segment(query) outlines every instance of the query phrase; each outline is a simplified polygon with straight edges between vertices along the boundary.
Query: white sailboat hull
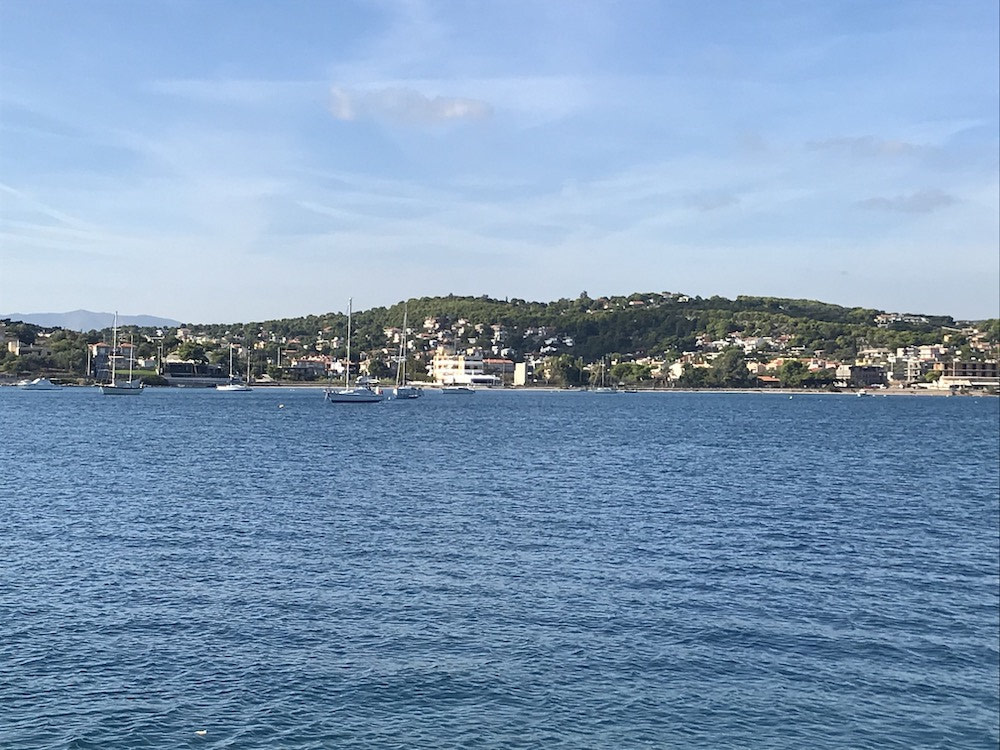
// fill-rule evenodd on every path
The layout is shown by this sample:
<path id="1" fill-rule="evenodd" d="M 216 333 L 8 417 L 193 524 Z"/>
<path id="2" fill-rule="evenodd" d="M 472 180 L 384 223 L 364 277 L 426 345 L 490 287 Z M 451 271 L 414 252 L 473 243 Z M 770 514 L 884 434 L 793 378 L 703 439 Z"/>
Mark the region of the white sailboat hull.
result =
<path id="1" fill-rule="evenodd" d="M 215 387 L 217 391 L 228 392 L 248 392 L 252 390 L 251 386 L 241 383 L 229 383 L 218 385 Z"/>
<path id="2" fill-rule="evenodd" d="M 414 399 L 422 396 L 422 389 L 412 386 L 399 386 L 393 389 L 393 399 Z"/>
<path id="3" fill-rule="evenodd" d="M 103 395 L 138 395 L 142 393 L 143 388 L 141 383 L 137 381 L 129 381 L 125 382 L 117 382 L 113 384 L 100 385 Z"/>
<path id="4" fill-rule="evenodd" d="M 327 389 L 325 393 L 325 400 L 331 403 L 373 403 L 382 401 L 385 397 L 369 388 L 363 387 L 356 388 L 334 389 Z"/>

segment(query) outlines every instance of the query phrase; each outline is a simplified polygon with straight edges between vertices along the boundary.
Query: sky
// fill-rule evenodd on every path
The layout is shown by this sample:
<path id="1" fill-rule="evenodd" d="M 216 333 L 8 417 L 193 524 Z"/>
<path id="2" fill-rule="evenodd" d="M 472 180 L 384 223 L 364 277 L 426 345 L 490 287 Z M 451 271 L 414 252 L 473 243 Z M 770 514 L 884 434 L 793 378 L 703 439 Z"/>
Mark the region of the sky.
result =
<path id="1" fill-rule="evenodd" d="M 767 295 L 969 319 L 1000 316 L 1000 22 L 997 0 L 711 0 L 0 0 L 0 312 L 120 311 L 201 323 L 245 322 L 339 311 L 369 309 L 410 298 L 451 294 L 536 300 L 668 291 L 704 296 Z"/>

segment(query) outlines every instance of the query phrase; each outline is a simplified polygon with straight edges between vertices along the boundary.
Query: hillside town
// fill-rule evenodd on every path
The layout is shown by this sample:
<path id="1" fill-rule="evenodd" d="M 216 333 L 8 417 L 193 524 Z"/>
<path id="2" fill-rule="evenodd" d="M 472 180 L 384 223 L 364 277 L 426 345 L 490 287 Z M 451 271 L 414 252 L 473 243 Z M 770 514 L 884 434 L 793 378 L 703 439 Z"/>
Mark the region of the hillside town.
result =
<path id="1" fill-rule="evenodd" d="M 699 332 L 690 349 L 664 354 L 609 352 L 596 359 L 577 355 L 578 341 L 555 326 L 528 326 L 517 329 L 498 323 L 475 323 L 463 317 L 427 316 L 415 326 L 386 326 L 352 355 L 351 373 L 389 382 L 400 371 L 412 382 L 441 385 L 575 388 L 601 385 L 645 389 L 733 387 L 737 388 L 920 389 L 943 391 L 1000 391 L 996 331 L 974 324 L 942 326 L 936 342 L 897 347 L 859 346 L 852 357 L 832 356 L 822 349 L 806 349 L 791 332 L 760 336 L 732 330 L 719 337 Z M 66 338 L 61 329 L 36 331 L 29 342 L 13 331 L 13 321 L 0 322 L 0 350 L 8 379 L 44 371 L 96 381 L 106 380 L 114 362 L 146 374 L 143 380 L 152 385 L 210 385 L 235 374 L 259 383 L 319 384 L 343 378 L 347 367 L 344 337 L 327 325 L 310 335 L 289 336 L 261 329 L 252 336 L 245 330 L 220 334 L 189 327 L 130 332 L 119 340 L 116 350 L 106 338 L 86 343 L 86 361 L 62 368 L 52 362 Z M 895 313 L 877 313 L 870 321 L 875 327 L 927 325 L 926 317 Z M 643 306 L 643 300 L 630 300 L 629 307 Z"/>

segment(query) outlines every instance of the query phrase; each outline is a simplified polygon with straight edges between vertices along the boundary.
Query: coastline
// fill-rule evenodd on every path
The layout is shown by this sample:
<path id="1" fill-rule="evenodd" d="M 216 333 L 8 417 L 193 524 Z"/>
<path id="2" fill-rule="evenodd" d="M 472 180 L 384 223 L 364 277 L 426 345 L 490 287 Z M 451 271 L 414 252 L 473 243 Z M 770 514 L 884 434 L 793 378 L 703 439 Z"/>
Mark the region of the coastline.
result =
<path id="1" fill-rule="evenodd" d="M 617 395 L 668 394 L 768 394 L 794 396 L 811 396 L 816 395 L 857 397 L 857 390 L 846 389 L 838 391 L 830 391 L 821 389 L 767 388 L 748 388 L 742 389 L 708 388 L 696 389 L 674 388 L 639 388 L 632 391 L 619 391 Z M 867 397 L 893 396 L 942 397 L 969 396 L 1000 396 L 982 391 L 956 392 L 939 389 L 919 389 L 887 388 L 866 390 Z M 476 387 L 476 391 L 493 391 L 529 393 L 533 392 L 570 393 L 578 394 L 591 392 L 585 388 L 567 388 L 551 386 L 523 386 L 483 387 Z M 327 387 L 328 383 L 272 383 L 262 384 L 254 383 L 252 387 L 306 389 Z M 409 382 L 408 385 L 431 391 L 441 391 L 442 385 Z"/>
<path id="2" fill-rule="evenodd" d="M 675 394 L 770 394 L 784 396 L 848 396 L 857 397 L 859 390 L 864 390 L 865 397 L 953 397 L 957 396 L 990 397 L 1000 397 L 1000 394 L 981 390 L 967 391 L 952 391 L 941 389 L 908 388 L 860 389 L 846 389 L 840 390 L 780 388 L 703 388 L 699 389 L 685 388 L 638 388 L 628 391 L 620 391 L 612 395 Z M 547 386 L 478 386 L 475 390 L 530 393 L 534 392 L 578 394 L 591 392 L 586 388 Z M 293 383 L 271 382 L 255 382 L 250 385 L 255 389 L 320 389 L 331 387 L 329 382 L 299 382 Z M 151 385 L 147 388 L 162 388 L 198 391 L 213 390 L 214 386 L 192 387 Z M 443 386 L 436 384 L 411 382 L 407 384 L 425 391 L 440 391 Z M 17 387 L 21 381 L 0 377 L 0 387 Z M 94 383 L 61 383 L 62 387 L 93 387 Z M 380 386 L 390 390 L 392 385 Z"/>

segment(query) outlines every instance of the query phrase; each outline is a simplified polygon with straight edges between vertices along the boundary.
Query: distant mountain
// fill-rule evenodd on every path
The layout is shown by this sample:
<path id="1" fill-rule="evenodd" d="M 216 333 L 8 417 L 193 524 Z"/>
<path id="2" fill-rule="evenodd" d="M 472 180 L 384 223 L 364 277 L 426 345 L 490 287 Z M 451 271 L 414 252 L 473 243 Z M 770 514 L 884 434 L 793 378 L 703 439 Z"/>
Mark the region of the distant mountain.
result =
<path id="1" fill-rule="evenodd" d="M 57 327 L 81 332 L 108 328 L 113 325 L 114 313 L 94 312 L 83 310 L 76 310 L 68 313 L 10 313 L 0 314 L 0 319 L 8 319 L 45 327 Z M 119 324 L 144 327 L 167 328 L 181 325 L 180 321 L 145 315 L 119 315 Z"/>

